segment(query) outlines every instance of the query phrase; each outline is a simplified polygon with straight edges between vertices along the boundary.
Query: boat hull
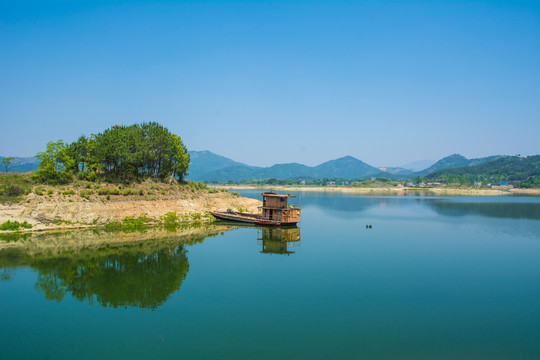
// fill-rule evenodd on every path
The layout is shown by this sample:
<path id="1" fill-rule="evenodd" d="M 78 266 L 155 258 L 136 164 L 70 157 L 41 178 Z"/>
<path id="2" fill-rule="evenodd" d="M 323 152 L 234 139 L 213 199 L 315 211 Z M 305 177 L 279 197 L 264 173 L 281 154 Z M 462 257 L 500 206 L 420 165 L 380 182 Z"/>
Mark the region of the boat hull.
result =
<path id="1" fill-rule="evenodd" d="M 247 223 L 258 225 L 273 226 L 293 226 L 297 224 L 297 222 L 290 222 L 286 223 L 278 221 L 261 219 L 258 215 L 251 214 L 247 213 L 231 212 L 223 212 L 211 211 L 210 213 L 215 217 L 222 220 L 238 222 Z"/>

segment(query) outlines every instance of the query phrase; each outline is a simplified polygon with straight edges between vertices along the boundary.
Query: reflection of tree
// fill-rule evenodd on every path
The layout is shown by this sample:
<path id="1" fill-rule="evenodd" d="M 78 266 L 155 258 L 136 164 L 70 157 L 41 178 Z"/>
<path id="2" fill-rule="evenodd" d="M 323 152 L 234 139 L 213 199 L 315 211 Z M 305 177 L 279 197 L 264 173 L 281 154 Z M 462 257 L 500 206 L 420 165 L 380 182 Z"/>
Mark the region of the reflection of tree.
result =
<path id="1" fill-rule="evenodd" d="M 119 307 L 131 306 L 154 309 L 161 305 L 172 292 L 178 291 L 189 269 L 189 265 L 185 250 L 181 245 L 172 250 L 162 249 L 154 253 L 118 250 L 105 254 L 56 258 L 35 259 L 30 266 L 36 269 L 39 273 L 35 288 L 44 293 L 47 300 L 61 301 L 68 292 L 79 300 L 91 303 L 95 301 L 104 306 Z"/>
<path id="2" fill-rule="evenodd" d="M 13 247 L 0 251 L 0 280 L 7 281 L 12 280 L 14 268 L 25 266 L 37 270 L 38 277 L 34 287 L 37 291 L 43 292 L 47 300 L 61 301 L 69 293 L 78 300 L 113 307 L 125 307 L 130 306 L 154 309 L 163 304 L 171 294 L 179 290 L 189 268 L 187 253 L 183 246 L 202 243 L 205 239 L 238 228 L 230 225 L 199 225 L 193 226 L 182 226 L 169 231 L 157 228 L 147 229 L 141 233 L 105 232 L 92 230 L 55 233 L 34 233 L 25 238 L 18 239 Z"/>

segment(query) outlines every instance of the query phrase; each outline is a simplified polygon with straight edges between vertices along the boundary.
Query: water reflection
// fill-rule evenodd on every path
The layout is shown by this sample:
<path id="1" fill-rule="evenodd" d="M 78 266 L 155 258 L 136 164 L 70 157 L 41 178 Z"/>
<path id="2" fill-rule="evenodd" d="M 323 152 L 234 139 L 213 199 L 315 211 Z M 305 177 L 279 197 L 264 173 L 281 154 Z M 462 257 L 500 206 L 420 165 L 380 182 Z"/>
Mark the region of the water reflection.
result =
<path id="1" fill-rule="evenodd" d="M 540 203 L 535 203 L 529 202 L 527 203 L 493 202 L 454 201 L 441 199 L 431 199 L 426 201 L 427 205 L 434 209 L 438 214 L 446 216 L 457 216 L 476 215 L 500 218 L 525 219 L 540 219 Z"/>
<path id="2" fill-rule="evenodd" d="M 525 219 L 540 220 L 540 202 L 535 198 L 508 197 L 428 197 L 418 193 L 406 196 L 386 196 L 360 195 L 325 193 L 306 194 L 299 192 L 294 194 L 298 196 L 304 208 L 315 207 L 321 210 L 326 214 L 335 218 L 352 218 L 357 217 L 359 213 L 369 212 L 375 208 L 387 207 L 400 208 L 409 208 L 412 201 L 420 205 L 424 205 L 432 209 L 441 215 L 450 217 L 473 215 L 498 218 Z"/>
<path id="3" fill-rule="evenodd" d="M 47 300 L 61 302 L 69 292 L 77 300 L 91 304 L 99 304 L 105 307 L 136 307 L 146 309 L 156 309 L 164 303 L 170 295 L 178 291 L 189 270 L 189 262 L 185 245 L 201 242 L 206 238 L 237 228 L 229 226 L 208 226 L 197 228 L 183 229 L 176 234 L 151 230 L 144 234 L 118 234 L 87 232 L 76 232 L 42 236 L 38 234 L 33 238 L 22 240 L 14 248 L 0 252 L 0 280 L 9 280 L 13 279 L 12 272 L 16 267 L 27 266 L 37 271 L 38 275 L 34 288 L 43 294 Z"/>
<path id="4" fill-rule="evenodd" d="M 295 253 L 295 251 L 290 249 L 297 249 L 300 245 L 300 228 L 261 228 L 258 232 L 258 240 L 261 245 L 262 243 L 262 249 L 261 253 L 270 254 L 284 254 L 289 255 Z"/>
<path id="5" fill-rule="evenodd" d="M 163 304 L 171 294 L 179 290 L 181 285 L 189 270 L 189 265 L 186 250 L 181 246 L 154 249 L 150 252 L 138 249 L 115 249 L 111 252 L 100 253 L 88 252 L 71 257 L 32 259 L 30 266 L 39 272 L 38 278 L 35 285 L 36 290 L 43 292 L 47 300 L 61 301 L 69 291 L 75 299 L 92 304 L 96 302 L 105 307 L 124 307 L 131 306 L 150 309 L 154 309 Z"/>

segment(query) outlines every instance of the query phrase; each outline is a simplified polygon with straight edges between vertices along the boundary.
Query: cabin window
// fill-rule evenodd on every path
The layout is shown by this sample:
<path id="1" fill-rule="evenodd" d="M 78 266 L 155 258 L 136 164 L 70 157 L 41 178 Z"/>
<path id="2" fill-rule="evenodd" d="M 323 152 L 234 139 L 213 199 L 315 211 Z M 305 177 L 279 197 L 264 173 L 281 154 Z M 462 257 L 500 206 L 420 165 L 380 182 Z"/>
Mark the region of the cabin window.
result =
<path id="1" fill-rule="evenodd" d="M 283 202 L 286 200 L 284 198 L 280 198 L 280 201 Z"/>

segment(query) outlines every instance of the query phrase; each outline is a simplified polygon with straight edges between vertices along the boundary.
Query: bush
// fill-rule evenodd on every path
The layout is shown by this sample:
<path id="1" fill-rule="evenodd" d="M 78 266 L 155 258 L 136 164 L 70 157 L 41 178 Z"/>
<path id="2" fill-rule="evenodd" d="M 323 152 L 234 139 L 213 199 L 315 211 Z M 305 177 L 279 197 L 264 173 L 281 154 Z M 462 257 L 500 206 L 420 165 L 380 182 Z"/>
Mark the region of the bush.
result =
<path id="1" fill-rule="evenodd" d="M 88 200 L 91 195 L 93 194 L 93 190 L 88 189 L 86 190 L 80 190 L 79 193 L 80 196 Z"/>
<path id="2" fill-rule="evenodd" d="M 81 180 L 85 180 L 89 181 L 94 182 L 96 181 L 97 177 L 96 173 L 93 171 L 82 171 L 77 173 L 77 178 Z"/>
<path id="3" fill-rule="evenodd" d="M 129 189 L 125 189 L 120 193 L 124 196 L 126 196 L 131 195 L 136 193 L 136 191 L 132 189 L 128 188 Z"/>
<path id="4" fill-rule="evenodd" d="M 180 214 L 179 216 L 175 211 L 171 211 L 173 212 L 169 212 L 162 217 L 163 222 L 166 227 L 174 227 L 174 226 L 178 225 L 179 222 L 181 218 Z"/>
<path id="5" fill-rule="evenodd" d="M 100 195 L 109 195 L 110 191 L 110 189 L 108 188 L 100 188 L 99 190 L 98 188 L 97 194 Z"/>
<path id="6" fill-rule="evenodd" d="M 114 188 L 99 188 L 97 192 L 98 195 L 119 195 L 120 193 L 120 191 L 118 189 Z"/>
<path id="7" fill-rule="evenodd" d="M 8 220 L 0 225 L 0 230 L 8 230 L 17 231 L 23 228 L 29 229 L 33 226 L 26 221 L 20 223 L 16 221 L 10 221 Z"/>

